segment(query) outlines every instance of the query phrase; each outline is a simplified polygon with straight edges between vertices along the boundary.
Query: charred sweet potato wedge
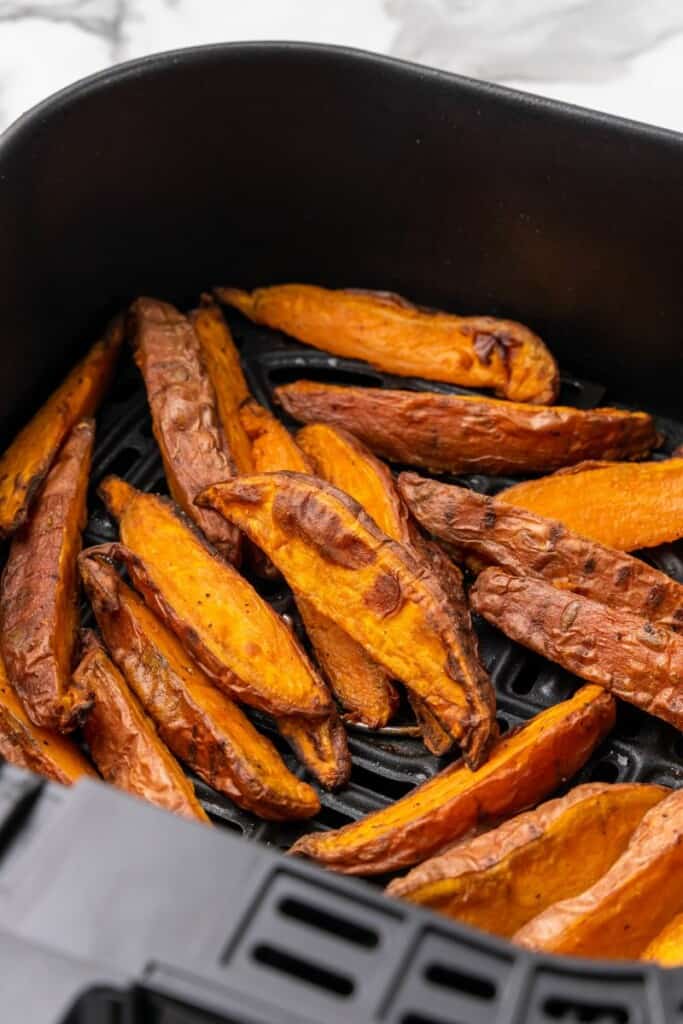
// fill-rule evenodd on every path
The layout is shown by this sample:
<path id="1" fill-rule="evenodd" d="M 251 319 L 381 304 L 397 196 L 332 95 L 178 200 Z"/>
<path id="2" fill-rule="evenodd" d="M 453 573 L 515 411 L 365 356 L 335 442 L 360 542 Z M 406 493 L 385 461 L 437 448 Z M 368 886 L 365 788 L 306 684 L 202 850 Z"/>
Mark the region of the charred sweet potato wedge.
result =
<path id="1" fill-rule="evenodd" d="M 666 721 L 683 731 L 683 636 L 622 609 L 614 609 L 535 578 L 514 576 L 496 568 L 489 568 L 480 574 L 470 593 L 472 608 L 511 638 L 583 679 L 601 686 L 630 703 Z"/>
<path id="2" fill-rule="evenodd" d="M 157 733 L 153 723 L 145 713 L 118 670 L 93 634 L 89 632 L 85 636 L 84 654 L 74 674 L 75 681 L 84 689 L 94 694 L 94 703 L 84 727 L 84 734 L 91 755 L 103 778 L 116 787 L 184 817 L 208 823 L 208 818 L 195 795 L 193 787 Z"/>
<path id="3" fill-rule="evenodd" d="M 676 967 L 683 966 L 683 913 L 678 913 L 649 944 L 642 955 L 642 960 L 654 961 L 663 967 Z"/>
<path id="4" fill-rule="evenodd" d="M 327 717 L 313 719 L 302 716 L 280 716 L 276 720 L 279 731 L 285 737 L 300 760 L 325 788 L 332 790 L 339 789 L 348 783 L 352 767 L 345 727 L 334 709 Z"/>
<path id="5" fill-rule="evenodd" d="M 306 835 L 296 842 L 289 852 L 307 856 L 336 871 L 351 874 L 376 874 L 409 866 L 432 855 L 479 826 L 499 820 L 536 804 L 579 769 L 615 723 L 615 707 L 613 699 L 598 687 L 581 688 L 571 699 L 545 710 L 519 729 L 509 733 L 496 742 L 486 763 L 474 771 L 459 763 L 455 763 L 393 804 L 358 821 L 337 830 Z"/>
<path id="6" fill-rule="evenodd" d="M 0 458 L 0 537 L 6 537 L 25 522 L 29 507 L 48 472 L 64 440 L 76 423 L 94 414 L 111 378 L 119 351 L 124 339 L 123 317 L 114 320 L 101 340 L 95 343 L 83 360 L 75 366 L 57 389 L 16 437 Z"/>
<path id="7" fill-rule="evenodd" d="M 374 452 L 398 463 L 424 467 L 435 472 L 506 474 L 545 473 L 588 459 L 632 459 L 644 456 L 661 442 L 651 415 L 608 408 L 585 410 L 566 407 L 538 407 L 475 396 L 338 386 L 302 380 L 276 389 L 276 397 L 291 416 L 302 423 L 324 422 L 350 431 Z"/>
<path id="8" fill-rule="evenodd" d="M 309 285 L 288 284 L 256 289 L 251 293 L 228 287 L 215 289 L 220 301 L 235 307 L 254 322 L 284 331 L 304 343 L 343 357 L 365 360 L 381 370 L 405 376 L 415 376 L 478 388 L 490 388 L 500 395 L 519 402 L 550 403 L 556 398 L 559 381 L 558 368 L 551 354 L 538 336 L 518 322 L 483 316 L 461 316 L 416 306 L 393 293 L 345 289 L 333 290 Z"/>
<path id="9" fill-rule="evenodd" d="M 135 359 L 144 379 L 151 413 L 154 435 L 159 446 L 170 491 L 176 502 L 194 522 L 225 559 L 232 562 L 239 561 L 240 537 L 238 531 L 210 510 L 199 509 L 194 502 L 195 496 L 209 484 L 235 476 L 236 469 L 219 422 L 215 394 L 201 356 L 199 341 L 189 320 L 169 304 L 150 298 L 140 298 L 131 306 L 131 318 L 135 328 Z"/>
<path id="10" fill-rule="evenodd" d="M 574 788 L 565 796 L 550 801 L 415 867 L 409 874 L 390 883 L 387 893 L 442 913 L 493 934 L 508 938 L 551 903 L 577 895 L 596 882 L 624 851 L 631 836 L 647 811 L 667 795 L 666 788 L 652 785 L 591 783 Z"/>
<path id="11" fill-rule="evenodd" d="M 352 498 L 317 478 L 295 473 L 271 473 L 214 485 L 197 498 L 203 504 L 209 504 L 241 528 L 268 555 L 293 588 L 358 641 L 391 676 L 403 680 L 421 696 L 460 745 L 469 763 L 475 766 L 483 761 L 491 740 L 494 721 L 494 697 L 489 681 L 474 673 L 458 637 L 443 590 L 409 548 L 389 540 Z"/>
<path id="12" fill-rule="evenodd" d="M 536 480 L 525 481 L 501 492 L 496 499 L 496 503 L 515 506 L 561 522 L 576 533 L 616 549 L 630 551 L 674 541 L 683 536 L 683 457 L 639 463 L 584 463 Z"/>
<path id="13" fill-rule="evenodd" d="M 87 419 L 74 427 L 50 471 L 29 519 L 14 536 L 0 586 L 0 645 L 8 677 L 34 725 L 68 732 L 81 723 L 91 704 L 90 695 L 73 685 L 71 675 L 79 625 L 77 561 L 86 514 L 86 499 L 95 427 L 93 421 Z"/>
<path id="14" fill-rule="evenodd" d="M 314 790 L 289 771 L 270 741 L 257 731 L 239 707 L 215 687 L 184 649 L 176 638 L 121 579 L 100 548 L 84 550 L 79 560 L 85 587 L 112 657 L 172 752 L 213 788 L 225 794 L 243 809 L 270 820 L 284 820 L 311 816 L 319 810 L 319 802 Z"/>
<path id="15" fill-rule="evenodd" d="M 407 695 L 421 733 L 425 747 L 429 752 L 438 757 L 445 756 L 453 746 L 453 739 L 430 708 L 423 698 L 408 690 Z"/>
<path id="16" fill-rule="evenodd" d="M 79 749 L 71 740 L 53 731 L 34 725 L 28 717 L 8 681 L 4 666 L 0 659 L 0 756 L 10 763 L 34 772 L 62 785 L 71 785 L 83 776 L 96 777 L 96 773 Z"/>
<path id="17" fill-rule="evenodd" d="M 240 358 L 229 328 L 223 317 L 219 307 L 207 296 L 202 296 L 202 305 L 189 315 L 199 342 L 204 362 L 214 388 L 220 421 L 228 444 L 228 448 L 239 473 L 246 474 L 254 471 L 251 454 L 251 446 L 239 416 L 239 408 L 242 402 L 251 397 L 241 366 Z"/>
<path id="18" fill-rule="evenodd" d="M 683 790 L 675 790 L 648 811 L 633 834 L 625 851 L 596 883 L 577 896 L 553 904 L 521 928 L 514 936 L 514 941 L 528 948 L 573 956 L 633 959 L 639 957 L 675 914 L 683 910 Z"/>
<path id="19" fill-rule="evenodd" d="M 305 714 L 313 717 L 326 715 L 332 710 L 329 695 L 284 622 L 237 571 L 217 558 L 191 529 L 168 501 L 139 491 L 114 476 L 104 480 L 99 490 L 112 515 L 118 520 L 121 540 L 127 551 L 120 552 L 133 582 L 148 604 L 175 633 L 205 671 L 231 696 L 273 715 Z"/>
<path id="20" fill-rule="evenodd" d="M 612 607 L 640 615 L 652 622 L 677 631 L 683 631 L 683 586 L 640 560 L 575 534 L 559 522 L 499 502 L 468 489 L 444 484 L 409 473 L 399 476 L 399 490 L 417 521 L 476 568 L 495 564 L 511 574 L 538 576 L 561 588 Z"/>

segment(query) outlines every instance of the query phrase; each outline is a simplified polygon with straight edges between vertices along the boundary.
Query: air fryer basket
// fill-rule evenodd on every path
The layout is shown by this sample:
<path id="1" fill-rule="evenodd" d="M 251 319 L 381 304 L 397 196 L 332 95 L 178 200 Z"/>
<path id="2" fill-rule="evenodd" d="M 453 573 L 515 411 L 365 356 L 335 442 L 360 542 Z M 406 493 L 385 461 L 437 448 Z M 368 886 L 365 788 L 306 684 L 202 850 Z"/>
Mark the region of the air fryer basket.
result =
<path id="1" fill-rule="evenodd" d="M 322 48 L 273 44 L 207 48 L 138 62 L 87 81 L 28 114 L 0 145 L 0 224 L 0 267 L 7 285 L 0 297 L 5 340 L 0 352 L 6 395 L 0 407 L 7 437 L 112 309 L 138 292 L 158 293 L 184 305 L 210 282 L 260 283 L 290 279 L 394 288 L 417 300 L 452 308 L 517 316 L 541 331 L 565 367 L 561 400 L 583 407 L 623 401 L 658 412 L 669 451 L 683 440 L 683 425 L 670 418 L 678 400 L 681 298 L 675 278 L 674 239 L 683 218 L 675 165 L 680 138 L 363 54 Z M 59 978 L 77 1003 L 67 1021 L 382 1020 L 407 1024 L 508 1020 L 612 1022 L 683 1018 L 683 976 L 651 967 L 533 957 L 504 943 L 386 898 L 368 882 L 340 879 L 274 855 L 305 829 L 337 827 L 397 798 L 441 767 L 415 737 L 352 731 L 353 779 L 340 794 L 322 793 L 322 812 L 306 826 L 263 824 L 197 780 L 197 791 L 212 819 L 260 846 L 208 834 L 90 783 L 66 793 L 5 768 L 0 775 L 0 962 Z M 87 543 L 113 539 L 116 530 L 94 493 L 94 485 L 112 471 L 147 491 L 166 489 L 141 381 L 128 357 L 99 419 Z M 254 395 L 272 408 L 272 388 L 285 380 L 313 377 L 337 382 L 422 388 L 426 382 L 382 375 L 362 363 L 329 357 L 235 316 L 229 317 Z M 576 780 L 680 782 L 683 744 L 677 731 L 622 704 L 616 729 Z M 495 682 L 503 730 L 571 694 L 578 681 L 478 621 L 482 654 Z M 648 551 L 645 557 L 683 582 L 683 545 Z M 285 586 L 260 584 L 279 611 L 295 614 Z M 490 494 L 511 481 L 477 475 L 460 481 Z M 192 1015 L 195 1004 L 223 1016 Z M 53 841 L 65 864 L 55 873 Z M 54 1004 L 44 1020 L 62 1020 Z"/>

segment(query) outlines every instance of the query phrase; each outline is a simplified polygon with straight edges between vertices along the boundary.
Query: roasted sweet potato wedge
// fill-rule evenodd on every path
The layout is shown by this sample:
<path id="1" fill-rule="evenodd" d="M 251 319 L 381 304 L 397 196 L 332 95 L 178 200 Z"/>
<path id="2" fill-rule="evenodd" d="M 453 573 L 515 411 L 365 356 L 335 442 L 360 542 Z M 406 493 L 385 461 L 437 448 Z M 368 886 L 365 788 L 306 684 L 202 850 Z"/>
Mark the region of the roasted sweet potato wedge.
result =
<path id="1" fill-rule="evenodd" d="M 169 304 L 150 298 L 140 298 L 131 306 L 131 315 L 135 328 L 135 359 L 145 381 L 155 437 L 159 446 L 170 491 L 175 500 L 228 562 L 238 562 L 240 552 L 240 533 L 210 510 L 199 509 L 194 502 L 195 496 L 209 484 L 235 476 L 236 469 L 219 422 L 215 394 L 201 356 L 199 341 L 189 320 Z"/>
<path id="2" fill-rule="evenodd" d="M 615 608 L 633 612 L 653 622 L 683 632 L 683 586 L 640 560 L 577 535 L 558 522 L 506 505 L 468 489 L 444 484 L 404 472 L 399 478 L 399 489 L 414 516 L 424 528 L 452 547 L 474 567 L 496 565 L 513 574 L 538 576 L 559 587 Z"/>
<path id="3" fill-rule="evenodd" d="M 239 407 L 244 400 L 251 397 L 241 366 L 240 358 L 228 326 L 223 317 L 219 307 L 207 296 L 202 296 L 202 305 L 189 315 L 200 345 L 204 362 L 214 388 L 219 416 L 232 458 L 239 473 L 246 474 L 254 471 L 251 454 L 251 446 L 239 416 Z"/>
<path id="4" fill-rule="evenodd" d="M 438 757 L 445 756 L 453 746 L 453 739 L 430 708 L 423 698 L 408 690 L 407 695 L 421 733 L 425 747 L 429 752 Z"/>
<path id="5" fill-rule="evenodd" d="M 352 768 L 345 728 L 336 711 L 323 718 L 310 719 L 304 716 L 280 716 L 276 720 L 279 731 L 288 741 L 300 760 L 325 788 L 332 790 L 340 788 L 348 783 Z"/>
<path id="6" fill-rule="evenodd" d="M 525 509 L 560 521 L 570 529 L 583 536 L 620 550 L 630 551 L 674 541 L 683 536 L 683 458 L 640 463 L 596 462 L 581 464 L 540 479 L 522 482 L 497 495 L 496 502 Z"/>
<path id="7" fill-rule="evenodd" d="M 614 724 L 615 706 L 612 698 L 598 687 L 584 687 L 571 698 L 542 712 L 518 730 L 509 733 L 496 742 L 486 763 L 474 772 L 460 762 L 452 765 L 393 804 L 341 829 L 306 835 L 296 842 L 290 852 L 308 856 L 330 868 L 348 874 L 376 874 L 409 866 L 432 855 L 477 827 L 516 813 L 536 804 L 577 771 Z"/>
<path id="8" fill-rule="evenodd" d="M 470 593 L 472 608 L 511 638 L 554 662 L 583 679 L 601 686 L 627 701 L 683 730 L 683 636 L 622 609 L 614 609 L 535 578 L 514 576 L 496 568 L 488 568 L 480 575 Z"/>
<path id="9" fill-rule="evenodd" d="M 550 403 L 556 398 L 559 381 L 558 368 L 552 356 L 540 338 L 520 323 L 483 316 L 464 317 L 416 306 L 393 293 L 356 290 L 333 290 L 308 285 L 288 284 L 256 289 L 250 293 L 234 288 L 217 288 L 216 293 L 220 300 L 237 308 L 254 322 L 281 330 L 305 343 L 343 357 L 363 359 L 382 370 L 405 376 L 415 376 L 479 388 L 491 388 L 504 397 L 521 402 Z"/>
<path id="10" fill-rule="evenodd" d="M 174 754 L 214 788 L 224 793 L 240 807 L 271 820 L 308 817 L 316 813 L 320 805 L 315 791 L 289 771 L 270 741 L 259 733 L 237 705 L 216 688 L 187 654 L 177 639 L 122 580 L 99 548 L 85 550 L 80 557 L 81 573 L 99 625 L 113 658 L 147 712 L 154 721 L 161 737 Z"/>
<path id="11" fill-rule="evenodd" d="M 184 817 L 209 823 L 208 818 L 195 795 L 193 787 L 157 733 L 153 723 L 145 713 L 118 670 L 92 632 L 87 631 L 84 640 L 84 653 L 73 677 L 84 690 L 94 693 L 94 703 L 84 727 L 84 733 L 91 756 L 105 780 L 123 790 Z"/>
<path id="12" fill-rule="evenodd" d="M 77 422 L 93 415 L 110 381 L 118 354 L 124 339 L 123 317 L 118 317 L 112 323 L 101 340 L 93 346 L 83 360 L 76 365 L 53 394 L 15 438 L 0 459 L 0 536 L 5 537 L 21 525 L 26 519 L 29 507 L 66 436 Z"/>
<path id="13" fill-rule="evenodd" d="M 657 962 L 660 966 L 673 968 L 683 966 L 683 913 L 678 913 L 649 944 L 642 955 L 641 959 Z"/>
<path id="14" fill-rule="evenodd" d="M 529 948 L 573 956 L 603 957 L 612 959 L 637 958 L 674 915 L 683 909 L 683 790 L 676 790 L 658 803 L 646 814 L 633 834 L 625 851 L 596 883 L 579 895 L 553 904 L 514 934 L 514 941 Z"/>
<path id="15" fill-rule="evenodd" d="M 196 500 L 211 505 L 244 530 L 250 538 L 264 550 L 297 593 L 303 593 L 312 604 L 357 640 L 392 676 L 403 680 L 418 693 L 461 746 L 469 764 L 476 766 L 483 761 L 493 734 L 494 698 L 489 682 L 479 672 L 475 675 L 460 642 L 443 590 L 409 548 L 389 540 L 353 499 L 320 479 L 294 473 L 272 473 L 213 485 Z"/>
<path id="16" fill-rule="evenodd" d="M 150 607 L 166 622 L 213 680 L 236 698 L 273 715 L 305 714 L 314 717 L 328 715 L 332 704 L 322 680 L 317 676 L 288 627 L 235 569 L 219 560 L 183 520 L 171 503 L 157 496 L 140 492 L 116 477 L 108 477 L 99 489 L 112 515 L 118 520 L 121 540 L 127 551 L 120 553 L 134 583 Z"/>
<path id="17" fill-rule="evenodd" d="M 33 724 L 66 732 L 79 725 L 91 704 L 90 696 L 72 684 L 71 672 L 79 621 L 77 602 L 78 578 L 76 565 L 86 513 L 86 499 L 94 434 L 94 422 L 86 419 L 74 427 L 50 471 L 29 519 L 14 536 L 0 586 L 0 645 L 9 680 Z"/>
<path id="18" fill-rule="evenodd" d="M 311 468 L 308 459 L 282 423 L 266 409 L 252 398 L 248 398 L 240 406 L 239 413 L 242 424 L 251 444 L 252 461 L 254 472 L 259 473 L 285 470 L 306 473 L 310 472 Z"/>
<path id="19" fill-rule="evenodd" d="M 276 396 L 289 415 L 302 423 L 324 422 L 350 431 L 376 453 L 399 463 L 423 467 L 438 472 L 472 472 L 494 474 L 522 474 L 532 472 L 547 472 L 588 459 L 630 459 L 644 456 L 661 442 L 651 415 L 608 408 L 585 410 L 566 407 L 538 407 L 474 396 L 355 387 L 342 387 L 308 381 L 300 381 L 276 388 Z"/>
<path id="20" fill-rule="evenodd" d="M 509 937 L 551 903 L 577 895 L 596 882 L 623 852 L 632 834 L 647 811 L 667 795 L 668 789 L 653 785 L 591 783 L 574 788 L 567 795 L 544 804 L 417 866 L 407 875 L 390 883 L 387 894 L 425 906 L 493 934 Z"/>
<path id="21" fill-rule="evenodd" d="M 28 717 L 8 681 L 3 663 L 0 658 L 0 757 L 11 763 L 41 775 L 53 781 L 68 786 L 84 776 L 96 777 L 96 773 L 79 749 L 71 740 L 53 731 L 34 725 Z"/>

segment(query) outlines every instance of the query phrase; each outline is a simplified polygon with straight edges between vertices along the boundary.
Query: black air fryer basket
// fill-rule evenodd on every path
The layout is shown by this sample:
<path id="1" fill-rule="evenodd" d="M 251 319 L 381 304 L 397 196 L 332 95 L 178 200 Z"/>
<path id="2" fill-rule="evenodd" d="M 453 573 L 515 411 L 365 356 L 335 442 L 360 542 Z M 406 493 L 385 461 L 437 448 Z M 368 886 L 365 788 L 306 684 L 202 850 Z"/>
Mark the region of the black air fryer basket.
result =
<path id="1" fill-rule="evenodd" d="M 613 402 L 655 411 L 668 440 L 661 457 L 683 441 L 680 405 L 683 307 L 678 240 L 683 234 L 683 142 L 679 136 L 371 55 L 289 43 L 206 47 L 145 59 L 99 75 L 62 92 L 24 117 L 0 140 L 0 380 L 0 441 L 6 443 L 113 312 L 138 293 L 155 294 L 186 306 L 210 283 L 260 284 L 291 280 L 391 289 L 434 307 L 514 317 L 528 323 L 546 339 L 563 368 L 561 401 L 584 408 Z M 338 827 L 401 796 L 443 766 L 412 736 L 351 732 L 351 784 L 337 794 L 323 793 L 321 814 L 304 826 L 261 823 L 197 780 L 197 792 L 217 829 L 194 826 L 91 781 L 67 791 L 6 766 L 0 769 L 0 1020 L 36 1024 L 175 1024 L 367 1021 L 391 1024 L 469 1024 L 518 1021 L 611 1024 L 683 1020 L 683 973 L 650 966 L 534 956 L 494 938 L 384 897 L 378 885 L 337 876 L 279 855 L 304 829 Z M 93 492 L 103 475 L 116 472 L 144 490 L 166 489 L 140 377 L 127 358 L 99 417 L 87 544 L 113 539 L 116 529 Z M 230 321 L 254 395 L 271 408 L 273 387 L 298 378 L 421 389 L 426 382 L 380 374 L 366 365 L 314 351 L 232 314 Z M 679 786 L 683 743 L 677 731 L 622 704 L 616 728 L 576 780 L 647 781 Z M 482 655 L 495 683 L 503 731 L 572 694 L 579 681 L 478 622 Z M 683 582 L 683 544 L 646 552 L 651 562 Z M 470 475 L 457 481 L 491 494 L 512 481 Z M 294 614 L 286 587 L 269 584 L 264 591 L 279 611 Z"/>

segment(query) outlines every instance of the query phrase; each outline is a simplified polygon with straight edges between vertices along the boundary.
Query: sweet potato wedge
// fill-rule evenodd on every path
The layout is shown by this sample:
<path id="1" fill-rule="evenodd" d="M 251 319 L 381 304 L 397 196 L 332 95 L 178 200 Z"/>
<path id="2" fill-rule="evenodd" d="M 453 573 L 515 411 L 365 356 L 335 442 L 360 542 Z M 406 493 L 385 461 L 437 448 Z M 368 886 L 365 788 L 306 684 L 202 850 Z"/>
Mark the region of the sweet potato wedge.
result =
<path id="1" fill-rule="evenodd" d="M 331 701 L 322 680 L 317 676 L 287 626 L 238 572 L 215 556 L 183 520 L 171 503 L 157 496 L 140 492 L 116 477 L 108 477 L 99 489 L 112 515 L 118 520 L 121 540 L 127 550 L 120 553 L 133 582 L 148 604 L 171 628 L 209 676 L 231 696 L 273 715 L 303 714 L 322 717 L 331 711 Z"/>
<path id="2" fill-rule="evenodd" d="M 308 381 L 300 381 L 276 388 L 276 397 L 291 416 L 302 423 L 324 422 L 350 431 L 377 454 L 400 463 L 424 467 L 436 472 L 510 474 L 550 471 L 588 459 L 629 459 L 642 457 L 661 441 L 649 414 L 608 408 L 582 410 L 566 407 L 538 407 L 475 396 L 354 387 L 342 387 Z"/>
<path id="3" fill-rule="evenodd" d="M 661 966 L 670 968 L 683 966 L 683 913 L 678 913 L 649 944 L 642 955 L 641 959 L 656 962 Z"/>
<path id="4" fill-rule="evenodd" d="M 325 788 L 332 790 L 340 788 L 348 783 L 351 773 L 352 765 L 348 747 L 346 732 L 337 712 L 335 708 L 329 715 L 323 718 L 310 719 L 305 716 L 280 716 L 275 720 L 281 734 L 285 737 L 300 760 Z"/>
<path id="5" fill-rule="evenodd" d="M 195 795 L 193 787 L 157 733 L 153 723 L 145 713 L 118 670 L 91 631 L 86 631 L 83 655 L 73 677 L 84 690 L 94 693 L 94 703 L 84 727 L 84 734 L 91 755 L 103 778 L 116 787 L 184 817 L 208 823 L 208 818 Z"/>
<path id="6" fill-rule="evenodd" d="M 145 381 L 155 437 L 159 446 L 170 491 L 174 499 L 227 561 L 238 562 L 240 552 L 240 533 L 210 510 L 199 509 L 194 502 L 195 495 L 210 484 L 234 476 L 236 469 L 219 422 L 215 394 L 201 356 L 200 345 L 191 323 L 171 305 L 151 298 L 140 298 L 131 306 L 131 316 L 135 326 L 135 359 Z"/>
<path id="7" fill-rule="evenodd" d="M 409 548 L 389 540 L 353 499 L 320 479 L 294 473 L 274 473 L 239 479 L 210 487 L 196 500 L 211 505 L 236 524 L 265 551 L 296 592 L 303 593 L 312 604 L 357 640 L 392 676 L 403 680 L 418 693 L 461 746 L 469 763 L 476 767 L 485 757 L 493 733 L 495 700 L 491 686 L 480 672 L 475 674 L 459 639 L 443 590 Z"/>
<path id="8" fill-rule="evenodd" d="M 86 419 L 74 427 L 50 471 L 29 519 L 14 536 L 0 586 L 0 646 L 9 680 L 33 724 L 67 732 L 81 723 L 91 704 L 90 696 L 72 684 L 71 671 L 79 624 L 77 560 L 86 513 L 86 499 L 94 434 L 94 421 Z"/>
<path id="9" fill-rule="evenodd" d="M 114 660 L 147 712 L 154 721 L 161 737 L 174 754 L 210 785 L 226 795 L 242 808 L 269 820 L 284 820 L 311 816 L 319 810 L 319 801 L 313 789 L 290 772 L 269 740 L 260 734 L 238 706 L 216 688 L 187 654 L 177 639 L 121 579 L 100 548 L 83 551 L 79 562 L 85 586 L 99 625 Z"/>
<path id="10" fill-rule="evenodd" d="M 246 474 L 254 471 L 251 454 L 251 446 L 239 416 L 239 407 L 244 400 L 251 397 L 241 366 L 240 358 L 228 326 L 223 317 L 219 307 L 207 296 L 202 296 L 202 305 L 189 315 L 200 345 L 204 362 L 214 388 L 220 421 L 228 444 L 228 448 L 239 473 Z"/>
<path id="11" fill-rule="evenodd" d="M 583 536 L 620 550 L 630 551 L 674 541 L 683 536 L 683 458 L 674 458 L 660 461 L 640 463 L 585 463 L 536 480 L 525 481 L 501 492 L 495 503 L 515 506 L 560 521 L 570 529 Z"/>
<path id="12" fill-rule="evenodd" d="M 483 316 L 464 317 L 416 306 L 393 293 L 356 290 L 333 290 L 308 285 L 289 284 L 257 289 L 250 293 L 234 288 L 217 288 L 216 293 L 220 300 L 237 308 L 254 322 L 281 330 L 305 343 L 340 356 L 365 360 L 382 370 L 405 376 L 415 376 L 479 388 L 493 388 L 497 394 L 516 401 L 551 403 L 557 395 L 559 376 L 555 361 L 541 339 L 520 323 Z"/>
<path id="13" fill-rule="evenodd" d="M 440 757 L 448 753 L 453 745 L 453 739 L 441 723 L 437 716 L 433 713 L 423 698 L 408 689 L 407 694 L 409 702 L 413 710 L 426 749 L 435 756 Z"/>
<path id="14" fill-rule="evenodd" d="M 589 682 L 599 685 L 625 700 L 683 730 L 683 636 L 621 609 L 613 609 L 535 578 L 514 576 L 496 568 L 490 568 L 481 573 L 470 593 L 472 608 L 511 638 Z"/>
<path id="15" fill-rule="evenodd" d="M 603 957 L 613 959 L 636 959 L 674 915 L 683 909 L 683 790 L 675 790 L 648 811 L 633 834 L 625 851 L 596 883 L 578 896 L 553 904 L 515 933 L 514 941 L 528 948 L 573 956 Z"/>
<path id="16" fill-rule="evenodd" d="M 259 473 L 285 470 L 304 473 L 310 472 L 311 468 L 308 459 L 283 424 L 266 409 L 252 398 L 248 398 L 240 406 L 239 413 L 242 425 L 251 444 L 252 463 L 254 472 Z"/>
<path id="17" fill-rule="evenodd" d="M 111 379 L 118 354 L 124 339 L 123 317 L 118 317 L 110 325 L 103 338 L 94 345 L 82 361 L 78 363 L 35 415 L 16 437 L 0 458 L 0 537 L 5 537 L 24 523 L 31 503 L 47 474 L 64 439 L 78 421 L 93 415 Z"/>
<path id="18" fill-rule="evenodd" d="M 640 560 L 579 536 L 558 522 L 506 505 L 468 489 L 444 484 L 404 472 L 399 478 L 399 490 L 414 516 L 423 527 L 453 548 L 475 568 L 485 565 L 496 565 L 513 574 L 538 576 L 559 587 L 615 608 L 633 612 L 655 623 L 677 631 L 683 631 L 683 586 Z"/>
<path id="19" fill-rule="evenodd" d="M 589 686 L 581 689 L 569 700 L 545 710 L 519 729 L 509 733 L 496 742 L 486 763 L 474 772 L 461 763 L 455 763 L 393 804 L 341 829 L 302 836 L 289 852 L 308 856 L 334 870 L 350 874 L 376 874 L 409 866 L 432 855 L 477 827 L 516 813 L 536 804 L 577 771 L 614 724 L 615 708 L 613 698 L 598 688 Z"/>
<path id="20" fill-rule="evenodd" d="M 52 781 L 67 785 L 73 784 L 82 776 L 96 777 L 96 773 L 79 749 L 71 740 L 53 731 L 36 726 L 31 722 L 8 681 L 3 663 L 0 658 L 0 757 L 11 763 L 46 777 Z"/>
<path id="21" fill-rule="evenodd" d="M 386 893 L 437 911 L 491 933 L 508 938 L 551 903 L 577 895 L 596 882 L 622 853 L 644 814 L 667 794 L 668 790 L 654 785 L 592 783 L 576 787 L 563 797 L 545 803 L 412 869 L 409 874 L 390 883 Z"/>

